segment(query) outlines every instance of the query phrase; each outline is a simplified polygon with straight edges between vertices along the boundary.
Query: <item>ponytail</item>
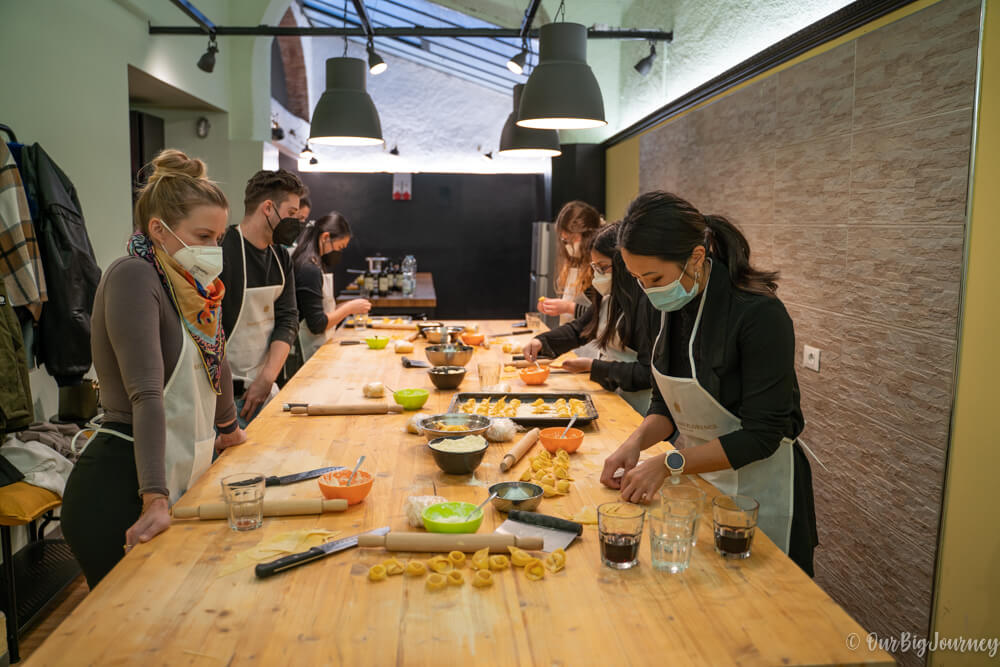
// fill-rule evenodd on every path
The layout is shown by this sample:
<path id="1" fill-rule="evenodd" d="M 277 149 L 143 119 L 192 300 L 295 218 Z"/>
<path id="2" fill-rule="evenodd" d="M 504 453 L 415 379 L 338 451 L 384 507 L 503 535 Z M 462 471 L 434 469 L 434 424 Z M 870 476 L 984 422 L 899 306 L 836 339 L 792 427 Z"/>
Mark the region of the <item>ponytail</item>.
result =
<path id="1" fill-rule="evenodd" d="M 704 215 L 687 201 L 673 194 L 662 191 L 652 191 L 639 196 L 630 205 L 619 234 L 619 246 L 634 254 L 646 256 L 655 256 L 665 261 L 684 264 L 698 245 L 706 246 L 708 256 L 725 264 L 736 287 L 745 291 L 774 297 L 777 287 L 778 272 L 758 270 L 750 265 L 750 245 L 737 227 L 724 217 L 716 215 Z"/>

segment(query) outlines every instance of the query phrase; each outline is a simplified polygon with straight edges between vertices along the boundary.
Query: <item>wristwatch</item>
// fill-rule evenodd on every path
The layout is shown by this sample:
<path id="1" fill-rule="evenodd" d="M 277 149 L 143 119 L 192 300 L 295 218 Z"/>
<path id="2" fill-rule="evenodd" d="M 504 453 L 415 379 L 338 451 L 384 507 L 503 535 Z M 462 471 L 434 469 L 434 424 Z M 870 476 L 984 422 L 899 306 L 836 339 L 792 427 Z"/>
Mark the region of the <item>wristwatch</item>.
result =
<path id="1" fill-rule="evenodd" d="M 679 482 L 679 478 L 683 472 L 685 465 L 685 459 L 682 453 L 676 450 L 672 450 L 666 455 L 664 463 L 671 475 L 671 479 L 675 483 Z"/>

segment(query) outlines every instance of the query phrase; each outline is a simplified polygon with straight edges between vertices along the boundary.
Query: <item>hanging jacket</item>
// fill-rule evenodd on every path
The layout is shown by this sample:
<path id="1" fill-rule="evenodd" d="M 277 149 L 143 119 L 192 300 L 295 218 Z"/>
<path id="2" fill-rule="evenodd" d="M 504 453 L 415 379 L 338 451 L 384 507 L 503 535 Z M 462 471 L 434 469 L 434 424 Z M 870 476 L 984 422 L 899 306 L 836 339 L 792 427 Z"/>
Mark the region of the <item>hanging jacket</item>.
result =
<path id="1" fill-rule="evenodd" d="M 35 233 L 18 167 L 7 145 L 0 141 L 0 277 L 4 281 L 7 294 L 14 306 L 29 306 L 33 316 L 37 318 L 40 314 L 43 302 L 47 300 L 46 285 Z"/>
<path id="2" fill-rule="evenodd" d="M 37 143 L 21 150 L 22 179 L 29 198 L 37 203 L 37 218 L 34 222 L 48 290 L 48 301 L 44 306 L 39 324 L 38 361 L 44 364 L 59 386 L 77 385 L 91 366 L 90 321 L 96 290 L 101 275 L 85 225 L 81 207 L 74 186 L 68 177 Z"/>
<path id="3" fill-rule="evenodd" d="M 6 294 L 4 284 L 0 280 L 0 434 L 23 429 L 33 421 L 33 410 L 29 379 L 22 338 L 20 325 Z"/>

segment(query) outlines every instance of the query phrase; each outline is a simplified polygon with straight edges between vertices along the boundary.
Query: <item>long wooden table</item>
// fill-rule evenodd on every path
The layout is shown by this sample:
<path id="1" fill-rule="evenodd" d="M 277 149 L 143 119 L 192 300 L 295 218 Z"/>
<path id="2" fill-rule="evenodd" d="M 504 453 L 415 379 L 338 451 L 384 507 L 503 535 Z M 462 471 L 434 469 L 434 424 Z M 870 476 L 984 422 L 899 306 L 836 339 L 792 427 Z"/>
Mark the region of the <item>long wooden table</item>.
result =
<path id="1" fill-rule="evenodd" d="M 579 665 L 661 664 L 894 664 L 889 654 L 864 647 L 865 631 L 758 531 L 749 560 L 727 562 L 713 552 L 710 515 L 702 517 L 698 542 L 689 570 L 677 576 L 655 570 L 650 566 L 648 540 L 644 538 L 638 568 L 616 572 L 600 563 L 596 526 L 587 526 L 582 539 L 569 549 L 566 570 L 537 582 L 528 581 L 520 570 L 499 572 L 493 588 L 460 587 L 430 593 L 422 580 L 396 576 L 378 584 L 367 581 L 367 569 L 388 557 L 384 550 L 354 549 L 264 580 L 256 580 L 251 569 L 219 576 L 234 555 L 268 536 L 292 530 L 317 527 L 343 531 L 344 536 L 385 525 L 409 531 L 402 504 L 409 495 L 436 494 L 455 500 L 482 501 L 491 482 L 518 478 L 528 462 L 524 459 L 508 474 L 500 474 L 498 465 L 509 444 L 492 445 L 475 476 L 446 476 L 435 467 L 423 438 L 403 431 L 410 414 L 348 417 L 302 417 L 280 412 L 282 402 L 357 401 L 363 382 L 380 379 L 393 388 L 426 387 L 433 391 L 424 411 L 444 412 L 453 392 L 434 392 L 424 369 L 404 369 L 396 353 L 331 343 L 323 346 L 251 425 L 247 444 L 226 451 L 178 504 L 187 505 L 220 500 L 220 478 L 239 471 L 286 474 L 334 464 L 352 465 L 361 453 L 377 479 L 367 500 L 344 513 L 318 517 L 266 518 L 260 531 L 233 533 L 225 521 L 179 521 L 152 542 L 136 547 L 90 594 L 30 659 L 30 665 L 100 664 L 189 665 L 235 664 L 354 665 L 416 664 Z M 553 374 L 542 390 L 590 390 L 601 417 L 587 429 L 583 448 L 572 457 L 573 488 L 568 496 L 544 500 L 539 510 L 559 516 L 618 497 L 598 483 L 602 461 L 641 420 L 624 401 L 578 375 Z M 268 497 L 316 497 L 319 493 L 315 481 L 267 489 Z M 476 392 L 475 360 L 498 352 L 477 350 L 462 388 Z M 503 517 L 489 508 L 480 532 L 492 531 Z M 511 322 L 482 322 L 484 332 L 511 331 Z M 851 636 L 861 637 L 861 649 L 850 650 Z M 516 391 L 524 387 L 517 378 L 508 380 Z"/>

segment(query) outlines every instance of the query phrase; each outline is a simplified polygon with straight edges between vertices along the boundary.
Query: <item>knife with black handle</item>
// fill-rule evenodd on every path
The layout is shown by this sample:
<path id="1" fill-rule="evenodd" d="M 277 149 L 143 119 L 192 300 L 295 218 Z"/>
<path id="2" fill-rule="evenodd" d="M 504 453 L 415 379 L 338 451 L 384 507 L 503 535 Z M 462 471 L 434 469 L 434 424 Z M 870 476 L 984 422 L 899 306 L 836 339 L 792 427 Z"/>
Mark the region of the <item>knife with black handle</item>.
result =
<path id="1" fill-rule="evenodd" d="M 331 542 L 312 548 L 307 551 L 289 555 L 272 561 L 256 565 L 255 573 L 258 578 L 267 578 L 279 573 L 293 568 L 357 546 L 359 535 L 354 536 Z M 390 528 L 385 526 L 363 534 L 385 535 L 389 532 Z"/>
<path id="2" fill-rule="evenodd" d="M 281 476 L 269 476 L 265 478 L 265 486 L 282 486 L 312 479 L 319 477 L 328 472 L 345 469 L 343 466 L 332 466 L 293 474 Z"/>

